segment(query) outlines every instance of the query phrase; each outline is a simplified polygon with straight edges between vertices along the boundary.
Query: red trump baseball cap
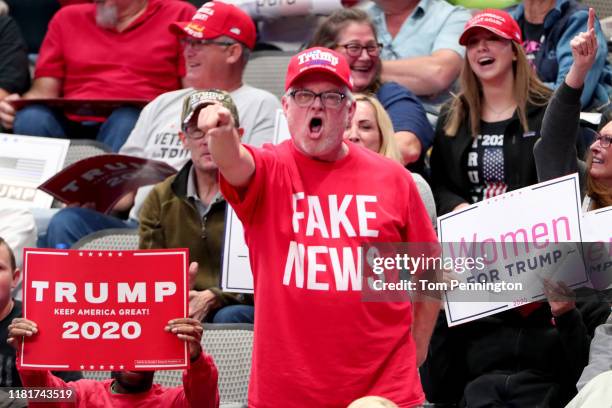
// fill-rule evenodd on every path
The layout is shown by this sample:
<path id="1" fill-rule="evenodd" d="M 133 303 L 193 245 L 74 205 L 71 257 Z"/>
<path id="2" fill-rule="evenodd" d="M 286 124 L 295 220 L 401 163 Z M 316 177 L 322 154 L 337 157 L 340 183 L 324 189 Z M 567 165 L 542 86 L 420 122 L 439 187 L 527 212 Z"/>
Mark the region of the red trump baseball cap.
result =
<path id="1" fill-rule="evenodd" d="M 206 2 L 201 8 L 200 7 L 190 22 L 176 22 L 170 25 L 170 31 L 176 35 L 181 36 L 188 36 L 197 39 L 213 39 L 223 35 L 232 38 L 253 49 L 256 41 L 256 30 L 255 25 L 251 18 L 242 10 L 236 6 L 218 1 Z"/>
<path id="2" fill-rule="evenodd" d="M 352 91 L 353 86 L 353 82 L 349 65 L 345 57 L 330 49 L 322 47 L 314 47 L 305 50 L 292 57 L 288 65 L 285 86 L 285 90 L 288 90 L 297 79 L 308 73 L 317 72 L 324 73 L 335 77 L 343 83 Z"/>
<path id="3" fill-rule="evenodd" d="M 512 40 L 522 44 L 522 38 L 521 31 L 516 21 L 506 12 L 502 10 L 492 9 L 485 9 L 472 17 L 466 24 L 464 30 L 459 39 L 459 43 L 465 46 L 469 37 L 471 31 L 475 28 L 483 28 L 505 39 Z"/>

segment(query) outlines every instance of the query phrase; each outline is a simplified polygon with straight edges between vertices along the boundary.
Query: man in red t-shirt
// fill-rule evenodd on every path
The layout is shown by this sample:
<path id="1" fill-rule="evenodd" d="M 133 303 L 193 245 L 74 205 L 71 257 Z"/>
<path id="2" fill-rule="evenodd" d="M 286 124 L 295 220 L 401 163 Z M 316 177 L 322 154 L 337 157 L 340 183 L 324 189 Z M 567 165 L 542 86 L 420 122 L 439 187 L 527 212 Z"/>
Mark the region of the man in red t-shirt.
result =
<path id="1" fill-rule="evenodd" d="M 205 133 L 207 146 L 221 173 L 221 190 L 243 223 L 254 277 L 256 315 L 252 373 L 249 394 L 249 407 L 345 407 L 354 399 L 367 395 L 379 395 L 392 400 L 401 407 L 411 407 L 425 401 L 416 367 L 424 360 L 439 306 L 438 302 L 410 302 L 362 302 L 362 244 L 376 242 L 436 242 L 435 233 L 411 176 L 399 164 L 358 146 L 343 142 L 343 134 L 354 113 L 350 68 L 342 56 L 326 48 L 311 48 L 296 55 L 290 60 L 286 81 L 286 93 L 282 100 L 292 139 L 276 146 L 269 145 L 259 148 L 242 145 L 229 110 L 217 104 L 207 106 L 199 113 L 197 126 Z"/>
<path id="2" fill-rule="evenodd" d="M 184 67 L 180 43 L 167 29 L 171 23 L 190 19 L 196 11 L 194 6 L 187 2 L 176 0 L 97 0 L 92 3 L 71 5 L 60 9 L 52 18 L 38 57 L 33 85 L 22 97 L 14 93 L 0 103 L 0 121 L 5 128 L 20 134 L 55 137 L 82 137 L 93 136 L 116 151 L 122 146 L 138 118 L 141 109 L 131 106 L 118 107 L 106 118 L 70 115 L 41 104 L 29 106 L 16 112 L 9 101 L 19 99 L 58 98 L 95 100 L 106 99 L 123 100 L 128 99 L 151 100 L 162 93 L 180 88 Z"/>

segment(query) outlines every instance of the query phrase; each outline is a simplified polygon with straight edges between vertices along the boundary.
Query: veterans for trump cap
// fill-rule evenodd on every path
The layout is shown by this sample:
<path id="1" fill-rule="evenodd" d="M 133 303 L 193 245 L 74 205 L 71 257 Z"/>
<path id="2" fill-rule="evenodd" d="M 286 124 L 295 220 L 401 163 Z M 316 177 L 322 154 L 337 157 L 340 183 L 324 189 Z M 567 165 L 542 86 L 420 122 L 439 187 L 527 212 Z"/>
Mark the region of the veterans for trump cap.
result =
<path id="1" fill-rule="evenodd" d="M 184 132 L 196 113 L 201 109 L 212 104 L 219 103 L 229 110 L 233 117 L 236 128 L 239 128 L 239 117 L 237 109 L 229 93 L 216 89 L 206 89 L 208 90 L 196 91 L 190 94 L 184 99 L 181 120 L 181 127 Z"/>
<path id="2" fill-rule="evenodd" d="M 305 50 L 292 57 L 288 65 L 285 86 L 285 90 L 288 90 L 295 81 L 306 73 L 319 72 L 329 74 L 336 77 L 342 82 L 352 91 L 353 86 L 353 82 L 349 65 L 345 57 L 332 50 L 321 47 L 314 47 Z"/>
<path id="3" fill-rule="evenodd" d="M 218 1 L 211 1 L 204 4 L 195 14 L 190 22 L 176 22 L 170 25 L 170 31 L 176 35 L 183 36 L 188 36 L 197 39 L 213 39 L 223 35 L 234 39 L 253 49 L 256 41 L 256 30 L 254 22 L 246 13 L 236 6 Z"/>
<path id="4" fill-rule="evenodd" d="M 459 39 L 459 43 L 465 46 L 469 37 L 469 32 L 478 27 L 483 28 L 505 39 L 512 40 L 522 44 L 522 38 L 521 31 L 517 23 L 510 14 L 502 10 L 492 9 L 485 9 L 472 17 L 466 24 L 464 30 Z"/>

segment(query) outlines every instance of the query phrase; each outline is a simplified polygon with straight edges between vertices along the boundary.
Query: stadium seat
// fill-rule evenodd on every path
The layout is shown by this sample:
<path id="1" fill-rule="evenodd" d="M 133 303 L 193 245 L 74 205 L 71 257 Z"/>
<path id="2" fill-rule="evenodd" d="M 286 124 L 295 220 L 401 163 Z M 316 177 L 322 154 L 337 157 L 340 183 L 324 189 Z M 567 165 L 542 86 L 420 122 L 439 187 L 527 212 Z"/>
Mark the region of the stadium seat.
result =
<path id="1" fill-rule="evenodd" d="M 82 238 L 73 245 L 70 249 L 95 250 L 134 250 L 138 249 L 139 241 L 138 229 L 120 228 L 112 228 L 94 232 Z"/>
<path id="2" fill-rule="evenodd" d="M 600 20 L 610 16 L 612 16 L 612 1 L 608 0 L 583 0 L 583 3 L 595 9 L 596 14 Z"/>
<path id="3" fill-rule="evenodd" d="M 94 140 L 84 139 L 71 139 L 64 164 L 64 168 L 80 160 L 90 157 L 107 154 L 111 154 L 112 152 L 109 147 L 102 143 Z"/>
<path id="4" fill-rule="evenodd" d="M 102 143 L 94 140 L 84 139 L 71 139 L 63 166 L 65 168 L 85 158 L 112 153 L 109 147 Z M 64 205 L 61 201 L 54 199 L 52 204 L 52 208 L 60 208 Z"/>
<path id="5" fill-rule="evenodd" d="M 203 346 L 207 353 L 211 354 L 219 370 L 219 381 L 220 401 L 225 404 L 247 404 L 247 396 L 251 365 L 251 360 L 253 337 L 253 325 L 249 324 L 204 324 Z"/>
<path id="6" fill-rule="evenodd" d="M 244 75 L 244 82 L 250 85 L 270 92 L 280 99 L 284 94 L 284 80 L 289 61 L 293 53 L 281 51 L 258 51 L 252 53 L 246 68 Z"/>

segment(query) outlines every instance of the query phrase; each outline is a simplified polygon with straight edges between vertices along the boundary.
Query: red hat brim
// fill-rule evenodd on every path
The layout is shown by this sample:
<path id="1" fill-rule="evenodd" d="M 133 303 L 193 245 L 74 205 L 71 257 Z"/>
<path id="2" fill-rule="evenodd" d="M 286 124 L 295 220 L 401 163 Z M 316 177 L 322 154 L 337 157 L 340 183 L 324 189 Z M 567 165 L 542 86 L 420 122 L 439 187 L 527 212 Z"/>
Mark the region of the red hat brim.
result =
<path id="1" fill-rule="evenodd" d="M 191 21 L 185 22 L 178 22 L 172 23 L 169 27 L 169 31 L 173 34 L 177 36 L 182 37 L 188 36 L 193 38 L 202 39 L 210 39 L 217 38 L 223 34 L 212 29 L 196 24 Z"/>
<path id="2" fill-rule="evenodd" d="M 493 27 L 485 25 L 479 24 L 478 23 L 473 25 L 467 29 L 463 32 L 459 39 L 459 44 L 464 46 L 467 44 L 467 40 L 471 31 L 476 28 L 482 28 L 493 33 L 502 38 L 509 40 L 513 40 L 513 38 L 506 33 Z"/>
<path id="3" fill-rule="evenodd" d="M 324 74 L 333 77 L 337 79 L 345 85 L 352 91 L 353 89 L 353 85 L 350 80 L 345 78 L 340 74 L 328 67 L 323 65 L 324 66 L 313 66 L 303 70 L 291 78 L 289 78 L 285 85 L 285 90 L 288 90 L 295 81 L 304 76 L 310 74 L 315 73 Z"/>

